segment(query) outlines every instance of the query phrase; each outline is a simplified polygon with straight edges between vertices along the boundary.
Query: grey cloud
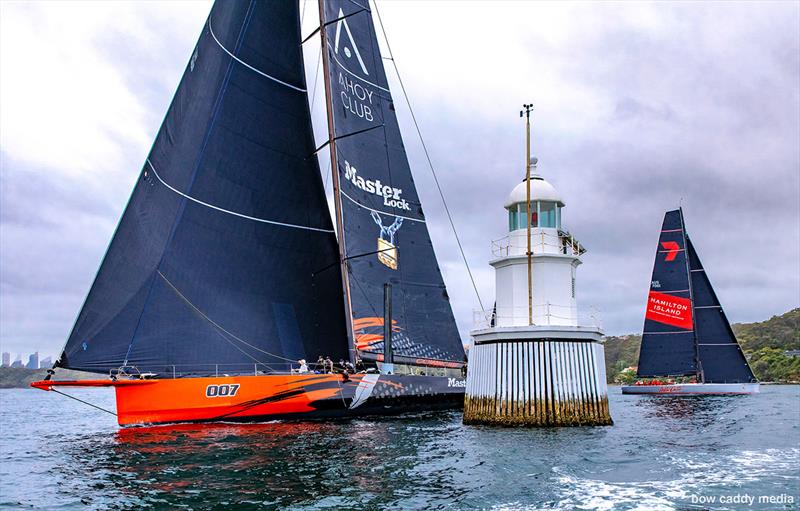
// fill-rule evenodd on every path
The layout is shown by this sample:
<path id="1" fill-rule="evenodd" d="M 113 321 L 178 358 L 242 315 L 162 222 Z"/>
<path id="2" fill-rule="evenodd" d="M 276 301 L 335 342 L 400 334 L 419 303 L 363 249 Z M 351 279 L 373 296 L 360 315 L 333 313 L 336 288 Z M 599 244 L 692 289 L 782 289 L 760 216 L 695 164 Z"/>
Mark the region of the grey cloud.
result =
<path id="1" fill-rule="evenodd" d="M 602 311 L 607 332 L 618 334 L 640 330 L 657 237 L 664 211 L 684 203 L 689 231 L 730 318 L 735 321 L 760 320 L 800 305 L 800 37 L 797 32 L 800 10 L 797 4 L 655 4 L 667 29 L 659 31 L 623 18 L 625 4 L 600 4 L 588 7 L 585 16 L 599 17 L 592 29 L 561 46 L 537 39 L 535 29 L 526 35 L 526 46 L 535 69 L 554 70 L 557 85 L 578 85 L 590 91 L 598 103 L 586 112 L 554 112 L 546 105 L 536 105 L 534 152 L 540 159 L 540 171 L 565 196 L 565 223 L 589 249 L 579 270 L 578 296 L 581 306 L 597 305 Z M 2 334 L 0 340 L 14 351 L 30 351 L 26 346 L 45 346 L 54 353 L 66 336 L 98 264 L 144 156 L 123 139 L 115 139 L 127 168 L 111 169 L 102 184 L 67 180 L 49 169 L 31 168 L 3 153 L 2 190 Z M 450 83 L 444 75 L 437 89 L 421 85 L 413 64 L 427 55 L 404 54 L 403 39 L 414 35 L 390 32 L 402 72 L 485 306 L 494 303 L 493 274 L 488 264 L 490 240 L 503 235 L 507 228 L 503 201 L 524 174 L 524 127 L 517 115 L 518 104 L 536 98 L 488 96 L 483 104 L 450 102 L 470 83 Z M 147 109 L 150 134 L 154 136 L 195 40 L 176 41 L 168 27 L 155 23 L 138 34 L 110 32 L 97 36 L 103 55 Z M 477 303 L 399 89 L 394 94 L 409 157 L 462 335 L 466 341 Z M 318 97 L 315 109 L 317 128 L 325 128 Z M 137 50 L 136 43 L 148 39 L 157 51 Z M 306 66 L 314 67 L 316 57 L 307 59 Z"/>
<path id="2" fill-rule="evenodd" d="M 115 68 L 128 89 L 144 104 L 148 105 L 147 114 L 148 125 L 157 127 L 165 115 L 168 106 L 177 87 L 186 64 L 189 60 L 196 38 L 189 41 L 180 38 L 170 25 L 175 21 L 152 16 L 144 26 L 132 31 L 111 28 L 96 35 L 95 40 L 100 55 L 106 64 Z M 154 69 L 161 72 L 154 73 Z M 124 55 L 124 60 L 119 59 Z"/>
<path id="3" fill-rule="evenodd" d="M 661 121 L 671 121 L 674 117 L 674 113 L 672 109 L 669 105 L 663 103 L 655 105 L 651 105 L 645 104 L 631 97 L 625 97 L 617 101 L 614 111 L 616 120 L 630 120 L 635 118 L 650 121 L 660 120 Z"/>
<path id="4" fill-rule="evenodd" d="M 690 233 L 732 320 L 758 320 L 800 304 L 800 277 L 798 270 L 800 175 L 798 144 L 800 137 L 800 71 L 796 5 L 790 9 L 775 8 L 752 24 L 751 9 L 738 9 L 735 17 L 721 9 L 696 9 L 682 3 L 677 9 L 665 4 L 680 30 L 661 38 L 642 30 L 599 31 L 582 44 L 563 78 L 589 84 L 608 104 L 585 114 L 594 117 L 604 110 L 612 112 L 596 133 L 548 133 L 547 125 L 536 125 L 540 171 L 566 196 L 565 222 L 590 249 L 579 272 L 579 298 L 582 305 L 595 304 L 602 308 L 610 333 L 634 332 L 640 328 L 657 236 L 664 211 L 684 204 Z M 502 201 L 522 175 L 522 129 L 510 110 L 505 120 L 471 121 L 455 112 L 438 110 L 422 99 L 429 110 L 427 137 L 438 148 L 440 173 L 472 264 L 485 270 L 489 241 L 506 230 Z M 430 220 L 440 257 L 455 267 L 459 262 L 446 224 Z M 452 277 L 447 284 L 464 292 L 452 293 L 455 310 L 463 312 L 472 306 L 468 287 Z M 423 193 L 429 218 L 442 214 L 440 209 Z M 412 161 L 420 160 L 413 142 L 408 143 Z M 484 300 L 491 303 L 493 291 L 484 289 Z M 468 322 L 461 317 L 460 325 L 466 337 Z M 709 34 L 711 19 L 717 34 Z"/>
<path id="5" fill-rule="evenodd" d="M 4 349 L 20 352 L 41 348 L 44 353 L 53 354 L 63 341 L 87 291 L 124 204 L 124 195 L 109 193 L 107 188 L 91 180 L 67 177 L 51 169 L 36 167 L 14 160 L 3 153 L 2 158 L 0 218 L 0 336 Z"/>

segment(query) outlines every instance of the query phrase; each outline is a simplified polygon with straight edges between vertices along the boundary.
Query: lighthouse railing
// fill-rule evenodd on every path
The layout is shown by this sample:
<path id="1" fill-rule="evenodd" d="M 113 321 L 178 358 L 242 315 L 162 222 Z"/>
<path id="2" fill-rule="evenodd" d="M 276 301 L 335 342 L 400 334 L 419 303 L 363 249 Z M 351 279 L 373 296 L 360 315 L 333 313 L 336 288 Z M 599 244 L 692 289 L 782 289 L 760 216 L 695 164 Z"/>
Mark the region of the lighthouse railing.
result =
<path id="1" fill-rule="evenodd" d="M 533 326 L 571 326 L 602 329 L 602 322 L 599 312 L 593 307 L 586 311 L 578 311 L 577 306 L 568 306 L 549 303 L 533 305 Z M 496 307 L 492 309 L 473 309 L 473 328 L 478 329 L 497 327 L 524 326 L 528 325 L 528 306 L 521 307 Z"/>
<path id="2" fill-rule="evenodd" d="M 536 229 L 531 238 L 531 249 L 534 254 L 541 253 L 579 256 L 585 252 L 584 247 L 567 231 L 558 230 L 556 234 L 542 229 Z M 518 255 L 525 255 L 527 250 L 527 236 L 524 230 L 518 230 L 491 241 L 491 252 L 494 257 L 504 257 Z"/>

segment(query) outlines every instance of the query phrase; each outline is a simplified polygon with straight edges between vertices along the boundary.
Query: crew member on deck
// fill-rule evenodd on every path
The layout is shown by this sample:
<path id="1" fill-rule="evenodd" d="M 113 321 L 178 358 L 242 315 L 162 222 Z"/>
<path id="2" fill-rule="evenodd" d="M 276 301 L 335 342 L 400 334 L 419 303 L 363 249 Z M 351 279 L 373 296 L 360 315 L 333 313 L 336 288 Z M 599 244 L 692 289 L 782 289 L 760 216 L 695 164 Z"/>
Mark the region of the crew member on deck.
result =
<path id="1" fill-rule="evenodd" d="M 308 367 L 305 359 L 301 359 L 297 362 L 299 363 L 298 373 L 306 373 L 310 372 Z"/>

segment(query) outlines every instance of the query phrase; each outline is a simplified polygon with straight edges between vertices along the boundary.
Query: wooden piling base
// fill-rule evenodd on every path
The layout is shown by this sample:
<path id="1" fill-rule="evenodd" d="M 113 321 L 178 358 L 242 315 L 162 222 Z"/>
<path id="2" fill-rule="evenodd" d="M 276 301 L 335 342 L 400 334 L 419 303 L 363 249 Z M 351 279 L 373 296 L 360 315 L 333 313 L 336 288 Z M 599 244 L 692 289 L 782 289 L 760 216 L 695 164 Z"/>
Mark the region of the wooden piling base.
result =
<path id="1" fill-rule="evenodd" d="M 534 340 L 506 341 L 475 345 L 470 352 L 463 420 L 465 424 L 484 424 L 508 426 L 568 426 L 609 425 L 613 423 L 609 410 L 603 345 L 595 340 Z"/>

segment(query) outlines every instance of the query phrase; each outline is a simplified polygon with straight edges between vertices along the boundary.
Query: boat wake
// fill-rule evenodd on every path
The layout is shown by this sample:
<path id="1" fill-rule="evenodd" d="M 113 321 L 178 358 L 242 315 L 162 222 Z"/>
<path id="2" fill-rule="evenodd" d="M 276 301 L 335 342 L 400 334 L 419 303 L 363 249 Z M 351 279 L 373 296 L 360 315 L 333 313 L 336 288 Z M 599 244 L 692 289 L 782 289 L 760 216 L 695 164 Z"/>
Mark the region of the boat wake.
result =
<path id="1" fill-rule="evenodd" d="M 772 495 L 754 487 L 762 481 L 779 473 L 797 475 L 784 477 L 795 482 L 795 486 L 800 483 L 796 470 L 800 463 L 800 449 L 769 449 L 761 451 L 749 450 L 710 461 L 706 458 L 664 458 L 665 468 L 673 477 L 669 479 L 653 479 L 641 481 L 613 482 L 579 477 L 560 467 L 553 467 L 554 479 L 560 489 L 555 509 L 590 509 L 599 511 L 617 509 L 643 509 L 656 511 L 665 510 L 704 508 L 708 506 L 698 504 L 700 497 L 729 496 L 748 494 L 757 497 Z M 650 470 L 651 474 L 664 477 L 663 472 Z M 714 509 L 736 509 L 732 508 L 718 507 Z"/>

